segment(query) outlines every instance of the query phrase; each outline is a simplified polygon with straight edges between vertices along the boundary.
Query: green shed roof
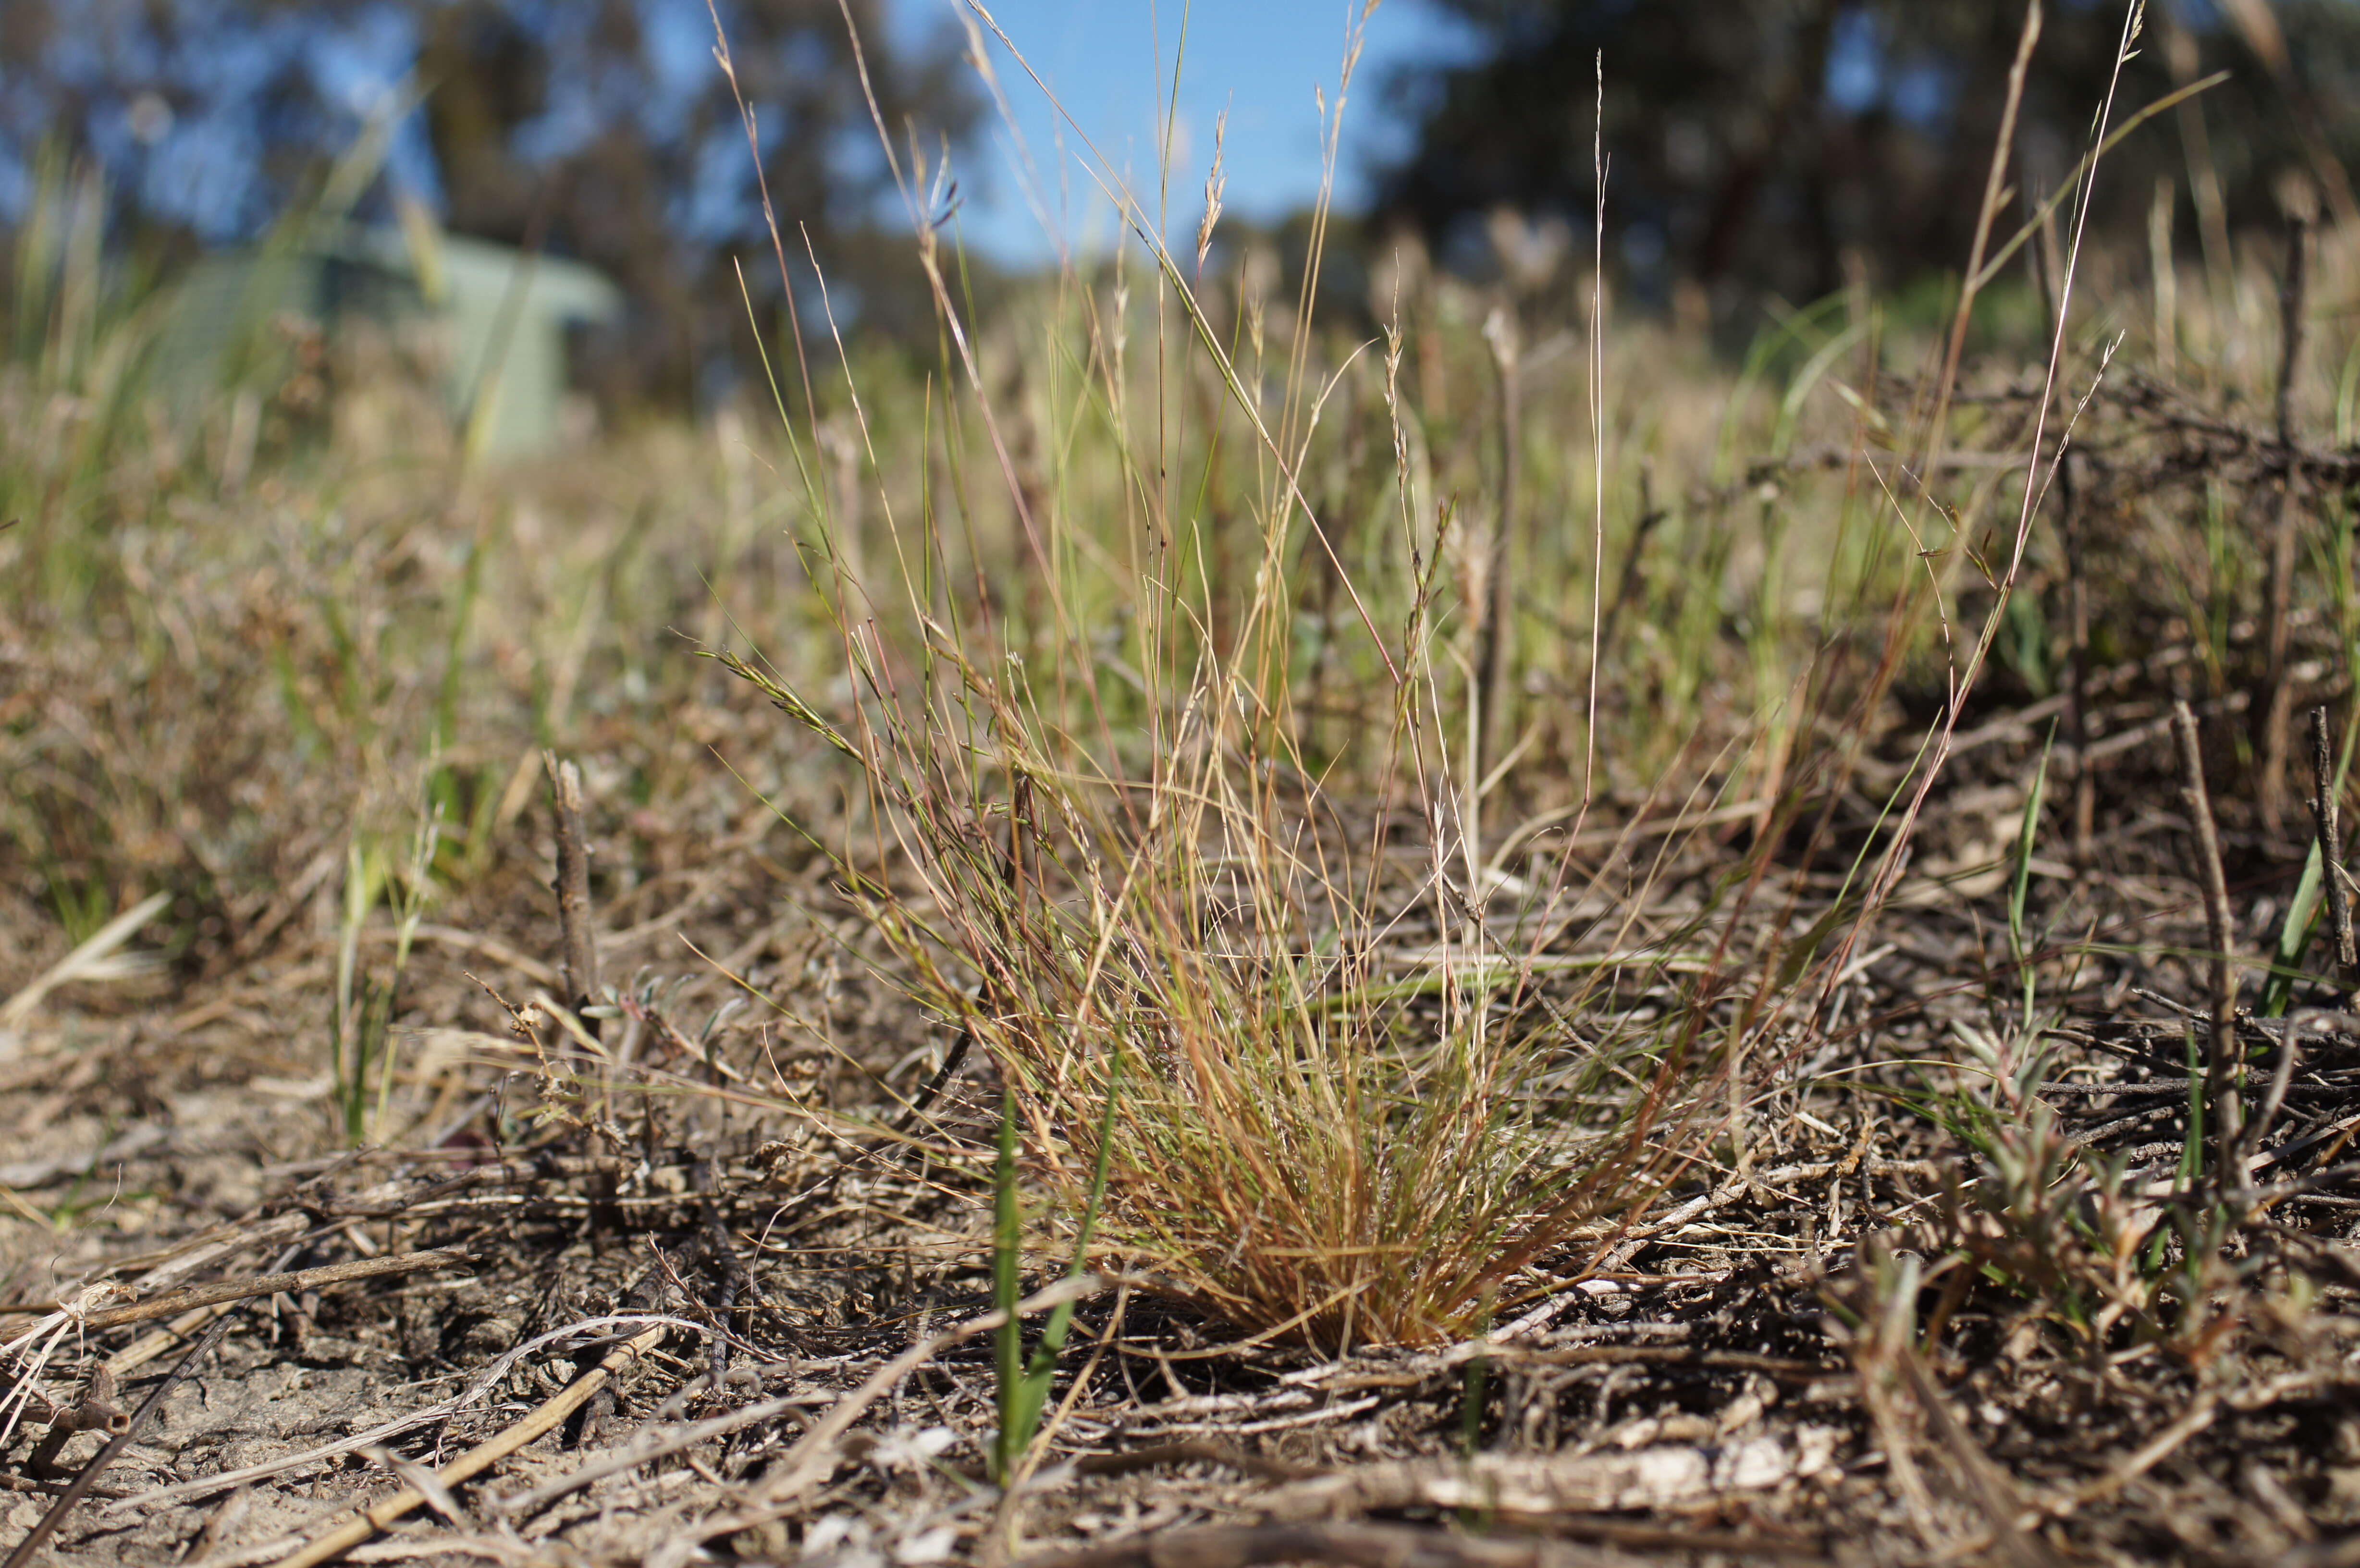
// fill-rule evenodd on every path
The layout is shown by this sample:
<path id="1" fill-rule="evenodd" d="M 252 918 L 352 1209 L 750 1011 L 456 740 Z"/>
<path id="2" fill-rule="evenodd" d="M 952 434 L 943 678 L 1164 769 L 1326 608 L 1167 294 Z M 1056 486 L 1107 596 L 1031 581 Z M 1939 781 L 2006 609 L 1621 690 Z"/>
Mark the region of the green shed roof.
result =
<path id="1" fill-rule="evenodd" d="M 178 305 L 158 345 L 158 379 L 182 393 L 201 389 L 234 373 L 233 354 L 255 332 L 286 312 L 317 321 L 329 331 L 355 319 L 388 323 L 426 317 L 447 324 L 443 391 L 453 416 L 465 421 L 470 448 L 488 457 L 522 455 L 552 445 L 560 435 L 562 406 L 567 390 L 566 332 L 575 323 L 609 320 L 619 314 L 625 298 L 611 279 L 582 264 L 413 223 L 401 228 L 349 226 L 302 245 L 267 245 L 205 257 L 184 278 Z"/>

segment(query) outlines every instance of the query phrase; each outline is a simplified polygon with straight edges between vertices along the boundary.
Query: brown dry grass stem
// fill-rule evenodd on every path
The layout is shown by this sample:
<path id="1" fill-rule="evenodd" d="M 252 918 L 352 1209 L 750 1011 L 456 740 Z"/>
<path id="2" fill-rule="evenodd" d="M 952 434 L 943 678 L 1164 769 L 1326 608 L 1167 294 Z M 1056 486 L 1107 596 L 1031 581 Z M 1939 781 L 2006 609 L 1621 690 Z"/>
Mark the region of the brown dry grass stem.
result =
<path id="1" fill-rule="evenodd" d="M 2281 285 L 2279 359 L 2275 402 L 2277 441 L 2286 463 L 2278 478 L 2268 545 L 2264 614 L 2264 662 L 2260 691 L 2251 711 L 2258 763 L 2257 801 L 2265 825 L 2276 832 L 2285 811 L 2292 697 L 2288 670 L 2289 630 L 2302 505 L 2302 475 L 2293 455 L 2300 446 L 2296 392 L 2306 337 L 2310 225 L 2304 215 L 2289 215 Z"/>
<path id="2" fill-rule="evenodd" d="M 2356 947 L 2343 850 L 2339 801 L 2327 708 L 2314 707 L 2309 716 L 2310 758 L 2314 789 L 2308 805 L 2313 817 L 2322 873 L 2322 887 L 2334 960 L 2342 977 L 2348 982 L 2360 965 L 2360 947 Z"/>
<path id="3" fill-rule="evenodd" d="M 2242 1183 L 2245 1173 L 2233 1168 L 2243 1144 L 2242 1053 L 2238 1040 L 2232 915 L 2213 812 L 2205 782 L 2202 737 L 2194 715 L 2184 700 L 2175 700 L 2171 717 L 2181 778 L 2181 798 L 2192 834 L 2196 874 L 2207 921 L 2211 1006 L 2205 1079 L 2219 1181 L 2225 1187 Z"/>
<path id="4" fill-rule="evenodd" d="M 1483 332 L 1494 365 L 1498 403 L 1498 485 L 1490 539 L 1481 559 L 1482 603 L 1478 608 L 1479 640 L 1471 693 L 1478 720 L 1469 772 L 1478 792 L 1472 813 L 1479 827 L 1484 817 L 1483 785 L 1501 766 L 1511 713 L 1510 672 L 1514 664 L 1515 569 L 1523 435 L 1522 344 L 1512 295 L 1487 313 Z"/>
<path id="5" fill-rule="evenodd" d="M 553 752 L 544 752 L 543 759 L 552 788 L 556 872 L 554 885 L 561 926 L 563 969 L 568 1007 L 578 1014 L 595 999 L 599 987 L 597 947 L 589 883 L 589 849 L 585 823 L 580 769 L 573 760 L 560 761 Z M 593 1019 L 585 1025 L 595 1035 L 597 1025 Z"/>
<path id="6" fill-rule="evenodd" d="M 148 1300 L 115 1307 L 102 1307 L 73 1314 L 81 1328 L 94 1331 L 176 1315 L 190 1310 L 267 1295 L 303 1293 L 355 1281 L 467 1266 L 477 1260 L 467 1249 L 447 1248 L 360 1259 L 308 1269 L 245 1278 L 173 1290 Z M 11 1307 L 8 1312 L 45 1311 L 39 1307 Z"/>

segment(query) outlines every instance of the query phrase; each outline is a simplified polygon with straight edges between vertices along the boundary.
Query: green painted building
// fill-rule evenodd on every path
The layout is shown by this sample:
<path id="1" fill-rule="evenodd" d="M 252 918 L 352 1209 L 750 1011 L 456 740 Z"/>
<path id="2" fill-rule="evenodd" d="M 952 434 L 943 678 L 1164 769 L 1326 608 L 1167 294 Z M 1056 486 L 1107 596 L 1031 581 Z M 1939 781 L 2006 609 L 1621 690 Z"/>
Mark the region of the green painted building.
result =
<path id="1" fill-rule="evenodd" d="M 315 321 L 330 335 L 358 320 L 393 330 L 432 324 L 445 399 L 475 453 L 493 458 L 521 456 L 550 448 L 561 439 L 563 403 L 571 386 L 567 358 L 569 329 L 616 318 L 624 304 L 620 289 L 602 274 L 580 264 L 442 231 L 415 216 L 399 227 L 341 226 L 312 236 L 207 256 L 190 270 L 157 346 L 157 380 L 174 395 L 192 396 L 237 377 L 241 360 L 282 317 Z"/>

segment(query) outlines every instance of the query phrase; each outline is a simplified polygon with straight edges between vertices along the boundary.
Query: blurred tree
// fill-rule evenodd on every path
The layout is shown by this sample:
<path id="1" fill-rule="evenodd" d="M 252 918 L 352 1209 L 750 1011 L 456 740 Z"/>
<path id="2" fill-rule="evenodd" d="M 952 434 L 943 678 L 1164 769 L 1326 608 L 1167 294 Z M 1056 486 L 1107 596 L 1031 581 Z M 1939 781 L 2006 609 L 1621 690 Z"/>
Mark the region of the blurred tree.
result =
<path id="1" fill-rule="evenodd" d="M 320 188 L 328 168 L 390 108 L 423 101 L 392 128 L 383 176 L 359 195 L 361 216 L 384 218 L 403 193 L 438 206 L 451 229 L 591 261 L 621 280 L 637 306 L 623 336 L 593 356 L 614 394 L 696 396 L 728 379 L 746 337 L 739 264 L 759 321 L 778 321 L 783 299 L 738 105 L 713 60 L 713 17 L 702 0 L 0 0 L 0 223 L 14 222 L 44 146 L 99 167 L 115 195 L 119 229 L 153 252 L 250 238 Z M 877 325 L 929 321 L 910 246 L 882 237 L 906 229 L 852 54 L 856 27 L 879 114 L 901 147 L 963 141 L 978 114 L 949 28 L 924 35 L 890 26 L 884 0 L 719 0 L 717 11 L 759 133 L 763 170 L 803 295 L 815 256 L 837 315 Z"/>
<path id="2" fill-rule="evenodd" d="M 1725 303 L 1754 286 L 1807 297 L 1838 287 L 1852 252 L 1889 278 L 1963 262 L 2005 97 L 2005 84 L 2025 16 L 2024 0 L 1427 0 L 1470 26 L 1480 45 L 1470 60 L 1400 71 L 1389 92 L 1413 128 L 1412 150 L 1380 174 L 1379 212 L 1418 227 L 1459 260 L 1480 257 L 1486 213 L 1502 205 L 1589 227 L 1594 201 L 1592 151 L 1595 65 L 1602 50 L 1611 234 L 1635 272 L 1716 283 Z M 2116 123 L 2189 77 L 2227 66 L 2234 79 L 2202 96 L 2195 140 L 2168 119 L 2153 124 L 2114 157 L 2100 188 L 2100 220 L 2139 234 L 2159 173 L 2231 192 L 2229 222 L 2277 221 L 2278 175 L 2300 169 L 2339 207 L 2350 201 L 2342 165 L 2360 152 L 2360 6 L 2350 0 L 2178 0 L 2150 6 L 2147 34 L 2117 95 Z M 2047 192 L 2080 155 L 2112 69 L 2125 5 L 2089 0 L 2049 0 L 2017 136 L 2019 191 Z"/>
<path id="3" fill-rule="evenodd" d="M 425 122 L 452 227 L 527 246 L 546 243 L 610 270 L 646 308 L 636 341 L 603 362 L 636 378 L 652 365 L 714 375 L 746 334 L 738 267 L 763 317 L 783 302 L 739 111 L 711 56 L 712 25 L 701 0 L 402 0 L 420 18 L 417 73 L 427 94 Z M 739 82 L 757 118 L 766 187 L 781 223 L 791 268 L 818 261 L 836 312 L 880 329 L 932 322 L 852 50 L 856 29 L 879 115 L 897 137 L 914 137 L 929 149 L 968 135 L 978 107 L 948 36 L 897 48 L 880 0 L 730 0 L 719 7 Z M 903 243 L 880 243 L 881 227 Z"/>

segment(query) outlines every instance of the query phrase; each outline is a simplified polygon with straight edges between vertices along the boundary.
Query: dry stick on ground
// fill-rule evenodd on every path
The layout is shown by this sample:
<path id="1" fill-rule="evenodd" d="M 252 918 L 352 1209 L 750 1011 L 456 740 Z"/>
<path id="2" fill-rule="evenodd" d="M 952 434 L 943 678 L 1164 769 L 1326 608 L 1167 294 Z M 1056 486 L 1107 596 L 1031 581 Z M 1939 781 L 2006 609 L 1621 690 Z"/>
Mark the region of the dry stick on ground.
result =
<path id="1" fill-rule="evenodd" d="M 447 1491 L 557 1427 L 604 1385 L 668 1332 L 670 1324 L 658 1324 L 615 1346 L 601 1361 L 513 1426 L 473 1448 L 434 1472 L 434 1478 Z M 357 1517 L 279 1562 L 275 1568 L 313 1568 L 347 1552 L 429 1500 L 424 1493 L 413 1486 L 357 1512 Z"/>
<path id="2" fill-rule="evenodd" d="M 2360 952 L 2356 952 L 2351 909 L 2344 879 L 2338 798 L 2326 707 L 2320 706 L 2311 710 L 2310 728 L 2314 793 L 2310 802 L 2322 859 L 2322 885 L 2340 977 L 2348 982 L 2360 965 Z"/>
<path id="3" fill-rule="evenodd" d="M 2291 699 L 2288 675 L 2289 622 L 2296 562 L 2300 474 L 2294 454 L 2297 447 L 2294 390 L 2303 346 L 2306 305 L 2308 223 L 2302 215 L 2289 217 L 2287 263 L 2281 289 L 2281 355 L 2277 393 L 2278 442 L 2284 463 L 2270 546 L 2266 604 L 2266 661 L 2262 690 L 2251 712 L 2260 759 L 2259 803 L 2265 826 L 2276 832 L 2282 814 Z"/>
<path id="4" fill-rule="evenodd" d="M 1098 1546 L 1033 1554 L 1022 1560 L 1017 1568 L 1248 1568 L 1256 1564 L 1288 1563 L 1341 1563 L 1356 1568 L 1621 1568 L 1637 1562 L 1624 1554 L 1549 1540 L 1514 1540 L 1470 1537 L 1440 1529 L 1365 1524 L 1295 1524 L 1272 1526 L 1210 1526 L 1139 1535 Z"/>
<path id="5" fill-rule="evenodd" d="M 227 1315 L 215 1322 L 160 1385 L 149 1394 L 128 1421 L 82 1469 L 74 1481 L 45 1513 L 0 1568 L 24 1568 L 72 1508 L 93 1489 L 100 1476 L 144 1430 L 160 1406 L 224 1336 L 236 1314 Z"/>
<path id="6" fill-rule="evenodd" d="M 568 1006 L 578 1014 L 594 997 L 599 984 L 588 877 L 588 844 L 583 819 L 583 799 L 579 770 L 573 761 L 559 762 L 553 752 L 543 752 L 544 763 L 551 778 L 556 837 L 556 892 L 561 920 L 565 991 Z"/>
<path id="7" fill-rule="evenodd" d="M 476 1255 L 464 1249 L 452 1248 L 356 1260 L 309 1269 L 254 1277 L 189 1288 L 129 1305 L 90 1312 L 82 1316 L 82 1327 L 96 1330 L 169 1316 L 213 1304 L 284 1292 L 295 1294 L 360 1279 L 473 1264 Z"/>
<path id="8" fill-rule="evenodd" d="M 2211 1029 L 2206 1076 L 2218 1160 L 2216 1178 L 2224 1190 L 2243 1183 L 2243 1172 L 2232 1169 L 2242 1143 L 2243 1119 L 2238 1081 L 2239 1053 L 2235 1026 L 2235 985 L 2230 951 L 2231 916 L 2217 834 L 2204 779 L 2201 742 L 2196 721 L 2185 700 L 2174 700 L 2172 720 L 2183 778 L 2182 795 L 2196 841 L 2198 868 L 2211 949 Z"/>

